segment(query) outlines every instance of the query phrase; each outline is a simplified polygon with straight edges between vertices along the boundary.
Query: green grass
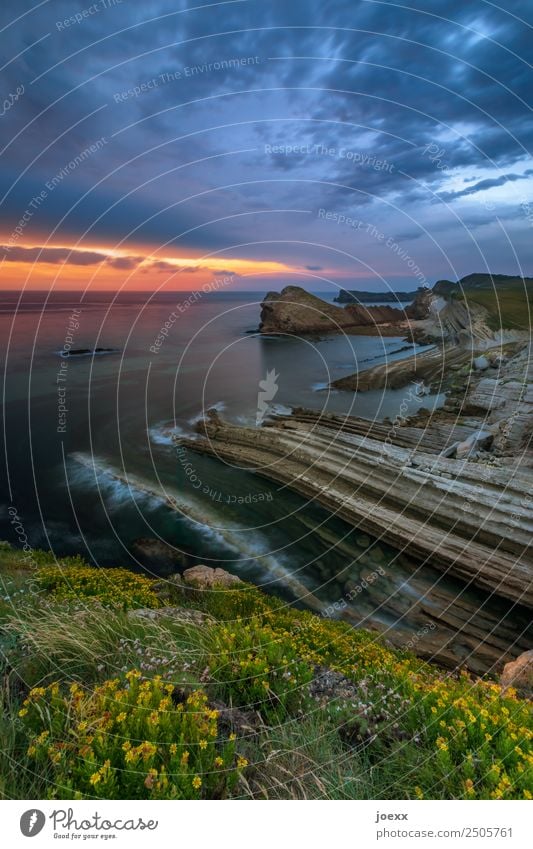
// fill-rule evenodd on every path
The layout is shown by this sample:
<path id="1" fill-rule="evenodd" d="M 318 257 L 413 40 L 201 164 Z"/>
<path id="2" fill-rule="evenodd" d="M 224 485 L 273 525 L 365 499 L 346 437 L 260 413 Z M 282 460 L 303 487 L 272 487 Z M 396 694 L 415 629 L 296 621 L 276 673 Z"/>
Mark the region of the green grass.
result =
<path id="1" fill-rule="evenodd" d="M 477 304 L 485 308 L 489 314 L 487 322 L 490 329 L 496 331 L 502 329 L 529 330 L 531 317 L 531 288 L 520 284 L 486 289 L 474 289 L 465 293 L 466 304 Z"/>
<path id="2" fill-rule="evenodd" d="M 0 570 L 4 578 L 4 601 L 0 611 L 0 636 L 4 713 L 0 725 L 0 794 L 5 798 L 267 798 L 290 799 L 527 798 L 531 784 L 531 720 L 529 704 L 490 681 L 478 681 L 465 674 L 451 676 L 405 652 L 388 649 L 374 634 L 291 608 L 251 587 L 207 592 L 153 581 L 147 589 L 158 596 L 158 604 L 201 610 L 211 615 L 207 622 L 183 625 L 171 615 L 143 620 L 121 606 L 105 607 L 112 571 L 87 580 L 87 564 L 67 562 L 50 576 L 50 555 L 37 555 L 33 569 L 20 562 L 17 552 L 0 550 Z M 338 684 L 324 693 L 312 688 L 323 671 Z M 132 600 L 128 578 L 128 607 Z"/>

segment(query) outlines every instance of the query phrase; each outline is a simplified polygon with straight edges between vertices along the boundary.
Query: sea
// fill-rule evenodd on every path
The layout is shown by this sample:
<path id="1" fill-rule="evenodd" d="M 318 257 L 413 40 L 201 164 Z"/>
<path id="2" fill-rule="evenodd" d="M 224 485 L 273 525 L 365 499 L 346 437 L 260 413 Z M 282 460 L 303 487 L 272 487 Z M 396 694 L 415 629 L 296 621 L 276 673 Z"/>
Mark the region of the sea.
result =
<path id="1" fill-rule="evenodd" d="M 136 539 L 157 539 L 210 565 L 220 566 L 296 605 L 337 613 L 339 599 L 377 568 L 387 573 L 386 592 L 383 581 L 370 584 L 358 596 L 355 618 L 362 623 L 376 624 L 385 629 L 409 625 L 409 573 L 395 560 L 397 552 L 287 489 L 250 472 L 188 450 L 185 458 L 173 442 L 174 434 L 194 434 L 197 421 L 212 407 L 228 420 L 253 427 L 265 416 L 288 413 L 293 406 L 347 413 L 377 420 L 440 405 L 444 398 L 434 395 L 417 396 L 407 389 L 358 393 L 329 390 L 331 380 L 422 350 L 397 337 L 335 336 L 320 338 L 260 335 L 257 331 L 263 293 L 230 292 L 88 293 L 0 293 L 0 337 L 3 350 L 3 448 L 5 471 L 0 507 L 0 538 L 20 546 L 20 524 L 30 549 L 51 549 L 57 557 L 78 554 L 100 567 L 123 566 L 143 571 L 146 565 L 134 551 Z M 267 412 L 259 403 L 260 383 L 267 380 Z M 16 532 L 12 519 L 14 509 L 20 523 Z M 398 597 L 405 602 L 399 615 Z M 332 303 L 334 293 L 322 296 Z"/>

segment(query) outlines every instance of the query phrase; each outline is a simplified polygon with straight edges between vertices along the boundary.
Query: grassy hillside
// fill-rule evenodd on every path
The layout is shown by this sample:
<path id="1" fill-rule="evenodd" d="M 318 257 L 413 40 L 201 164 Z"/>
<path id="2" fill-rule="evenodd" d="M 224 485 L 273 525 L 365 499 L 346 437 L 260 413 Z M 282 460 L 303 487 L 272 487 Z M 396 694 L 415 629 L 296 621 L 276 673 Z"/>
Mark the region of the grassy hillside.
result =
<path id="1" fill-rule="evenodd" d="M 199 590 L 177 581 L 163 584 L 124 570 L 97 570 L 75 558 L 56 565 L 48 554 L 32 552 L 32 567 L 21 564 L 21 553 L 4 547 L 0 554 L 3 587 L 0 617 L 4 714 L 1 722 L 0 791 L 4 798 L 291 798 L 531 798 L 530 706 L 509 689 L 505 694 L 495 682 L 474 680 L 466 674 L 451 677 L 404 652 L 392 650 L 370 633 L 288 607 L 245 583 L 234 589 Z M 149 615 L 134 613 L 141 606 Z"/>
<path id="2" fill-rule="evenodd" d="M 476 303 L 487 309 L 489 316 L 487 323 L 491 330 L 507 329 L 522 330 L 528 331 L 531 326 L 531 308 L 533 285 L 526 288 L 522 285 L 516 285 L 494 290 L 477 290 L 465 296 L 467 303 Z"/>
<path id="3" fill-rule="evenodd" d="M 435 293 L 448 297 L 460 298 L 468 304 L 477 304 L 485 308 L 489 314 L 487 323 L 491 330 L 507 329 L 522 330 L 528 331 L 531 326 L 531 305 L 533 293 L 533 278 L 523 278 L 504 275 L 473 274 L 463 278 L 457 284 L 449 281 L 439 281 L 434 288 Z"/>

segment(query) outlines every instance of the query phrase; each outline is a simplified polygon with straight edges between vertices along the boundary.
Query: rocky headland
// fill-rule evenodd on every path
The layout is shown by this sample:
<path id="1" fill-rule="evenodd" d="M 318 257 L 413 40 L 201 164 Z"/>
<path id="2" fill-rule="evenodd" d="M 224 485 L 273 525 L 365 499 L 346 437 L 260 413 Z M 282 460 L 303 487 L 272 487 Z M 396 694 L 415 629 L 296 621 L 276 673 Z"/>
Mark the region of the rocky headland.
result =
<path id="1" fill-rule="evenodd" d="M 339 307 L 328 303 L 299 287 L 287 285 L 281 293 L 273 292 L 268 293 L 261 305 L 260 333 L 268 335 L 291 334 L 301 334 L 322 335 L 340 333 L 368 335 L 398 335 L 398 328 L 402 326 L 402 332 L 406 333 L 409 328 L 409 317 L 414 314 L 411 306 L 402 309 L 386 305 L 382 306 L 364 306 L 350 303 L 347 307 Z"/>

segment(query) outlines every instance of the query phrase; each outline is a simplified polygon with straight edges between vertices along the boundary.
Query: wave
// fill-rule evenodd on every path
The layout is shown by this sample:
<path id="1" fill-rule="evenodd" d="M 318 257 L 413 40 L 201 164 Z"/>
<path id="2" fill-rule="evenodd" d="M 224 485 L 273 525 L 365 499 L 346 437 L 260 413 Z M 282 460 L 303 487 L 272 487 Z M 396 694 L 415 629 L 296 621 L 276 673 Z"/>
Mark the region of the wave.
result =
<path id="1" fill-rule="evenodd" d="M 190 425 L 194 425 L 203 420 L 210 409 L 214 409 L 218 412 L 222 412 L 226 410 L 227 404 L 223 401 L 218 401 L 216 402 L 205 406 L 202 411 L 201 411 L 194 416 L 189 419 L 188 422 Z"/>
<path id="2" fill-rule="evenodd" d="M 170 424 L 167 422 L 159 422 L 148 429 L 149 440 L 154 444 L 172 446 L 173 444 L 173 438 L 176 436 L 186 436 L 189 438 L 194 438 L 194 435 L 180 426 L 175 424 Z"/>
<path id="3" fill-rule="evenodd" d="M 236 555 L 242 560 L 249 560 L 260 567 L 266 582 L 278 581 L 292 592 L 297 599 L 305 598 L 306 604 L 318 610 L 322 609 L 322 602 L 311 594 L 303 582 L 295 577 L 287 566 L 268 552 L 268 541 L 256 533 L 253 543 L 242 537 L 243 533 L 249 536 L 249 530 L 238 526 L 218 527 L 219 516 L 198 503 L 193 499 L 183 500 L 179 492 L 117 469 L 103 459 L 81 452 L 74 452 L 69 455 L 69 460 L 85 471 L 78 474 L 78 483 L 97 485 L 113 508 L 123 508 L 127 502 L 141 500 L 154 508 L 166 507 L 173 510 L 197 532 L 209 540 L 224 548 L 232 555 Z"/>

